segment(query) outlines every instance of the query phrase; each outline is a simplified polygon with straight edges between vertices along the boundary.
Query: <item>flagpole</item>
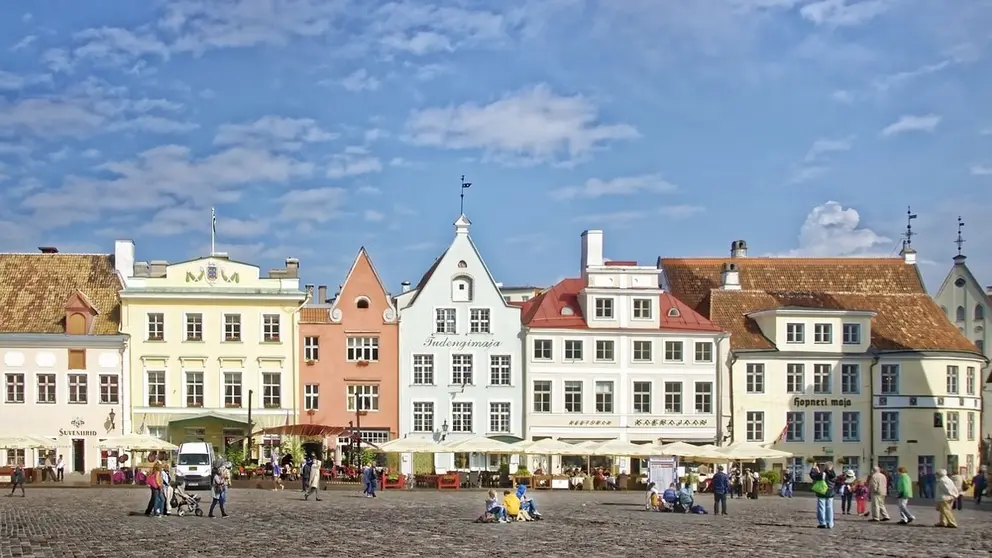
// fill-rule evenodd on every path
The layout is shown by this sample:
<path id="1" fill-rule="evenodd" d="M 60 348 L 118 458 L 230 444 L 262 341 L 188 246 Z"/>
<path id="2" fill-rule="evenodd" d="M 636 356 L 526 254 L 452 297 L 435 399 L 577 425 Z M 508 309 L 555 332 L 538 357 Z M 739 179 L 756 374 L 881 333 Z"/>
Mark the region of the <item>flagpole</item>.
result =
<path id="1" fill-rule="evenodd" d="M 211 208 L 211 242 L 210 255 L 212 256 L 216 254 L 215 248 L 216 230 L 216 217 L 215 208 Z"/>
<path id="2" fill-rule="evenodd" d="M 472 184 L 465 182 L 465 175 L 461 175 L 460 194 L 460 215 L 464 215 L 464 208 L 465 190 L 471 187 Z"/>

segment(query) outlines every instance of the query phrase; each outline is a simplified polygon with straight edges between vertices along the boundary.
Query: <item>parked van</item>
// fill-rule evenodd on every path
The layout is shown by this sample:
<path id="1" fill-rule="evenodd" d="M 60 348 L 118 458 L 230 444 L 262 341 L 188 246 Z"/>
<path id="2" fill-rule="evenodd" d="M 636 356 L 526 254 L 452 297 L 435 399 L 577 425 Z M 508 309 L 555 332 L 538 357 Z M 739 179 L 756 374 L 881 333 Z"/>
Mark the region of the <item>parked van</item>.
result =
<path id="1" fill-rule="evenodd" d="M 211 479 L 211 469 L 214 458 L 213 446 L 205 442 L 188 442 L 181 444 L 178 450 L 176 473 L 180 481 L 185 483 L 186 487 L 190 489 L 201 488 L 210 489 Z"/>

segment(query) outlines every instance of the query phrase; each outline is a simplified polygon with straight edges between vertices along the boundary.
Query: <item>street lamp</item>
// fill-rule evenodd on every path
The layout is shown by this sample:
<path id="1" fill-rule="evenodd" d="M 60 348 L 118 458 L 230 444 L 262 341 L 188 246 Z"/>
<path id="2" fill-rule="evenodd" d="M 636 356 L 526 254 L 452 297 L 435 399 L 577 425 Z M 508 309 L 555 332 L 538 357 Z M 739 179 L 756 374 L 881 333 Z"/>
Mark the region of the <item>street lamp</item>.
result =
<path id="1" fill-rule="evenodd" d="M 441 426 L 442 435 L 440 440 L 444 441 L 446 440 L 446 436 L 448 432 L 449 428 L 449 426 L 446 419 L 445 419 Z"/>

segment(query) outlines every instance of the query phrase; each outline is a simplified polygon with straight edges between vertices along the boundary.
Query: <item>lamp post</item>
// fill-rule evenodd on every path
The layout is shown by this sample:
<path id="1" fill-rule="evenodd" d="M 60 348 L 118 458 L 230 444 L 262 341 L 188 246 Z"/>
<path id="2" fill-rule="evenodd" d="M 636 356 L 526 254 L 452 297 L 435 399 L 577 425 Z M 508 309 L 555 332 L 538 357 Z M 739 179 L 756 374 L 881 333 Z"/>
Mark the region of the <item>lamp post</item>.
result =
<path id="1" fill-rule="evenodd" d="M 984 441 L 984 445 L 982 455 L 982 460 L 984 465 L 988 465 L 992 464 L 992 434 L 988 434 Z"/>
<path id="2" fill-rule="evenodd" d="M 355 454 L 358 462 L 358 466 L 363 466 L 361 452 L 361 399 L 357 386 L 356 388 L 354 403 L 356 415 L 356 432 L 353 432 L 355 443 Z"/>
<path id="3" fill-rule="evenodd" d="M 446 419 L 445 419 L 441 427 L 441 441 L 445 441 L 449 428 L 449 426 Z"/>

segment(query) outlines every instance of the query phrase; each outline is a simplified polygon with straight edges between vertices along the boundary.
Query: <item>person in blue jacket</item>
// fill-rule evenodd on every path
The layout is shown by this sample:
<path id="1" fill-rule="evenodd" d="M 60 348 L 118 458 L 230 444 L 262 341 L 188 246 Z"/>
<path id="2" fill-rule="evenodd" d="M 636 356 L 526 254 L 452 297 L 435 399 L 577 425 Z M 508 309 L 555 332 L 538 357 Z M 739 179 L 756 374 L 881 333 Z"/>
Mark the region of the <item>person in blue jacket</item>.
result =
<path id="1" fill-rule="evenodd" d="M 714 494 L 714 515 L 720 514 L 727 515 L 727 497 L 731 490 L 729 476 L 725 473 L 723 464 L 717 467 L 717 472 L 711 480 L 711 488 Z"/>

